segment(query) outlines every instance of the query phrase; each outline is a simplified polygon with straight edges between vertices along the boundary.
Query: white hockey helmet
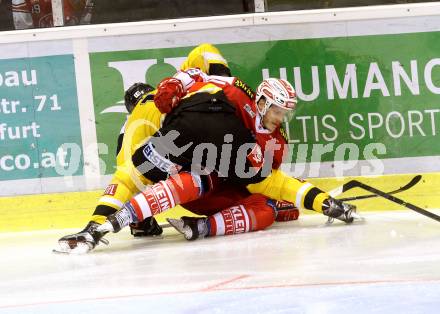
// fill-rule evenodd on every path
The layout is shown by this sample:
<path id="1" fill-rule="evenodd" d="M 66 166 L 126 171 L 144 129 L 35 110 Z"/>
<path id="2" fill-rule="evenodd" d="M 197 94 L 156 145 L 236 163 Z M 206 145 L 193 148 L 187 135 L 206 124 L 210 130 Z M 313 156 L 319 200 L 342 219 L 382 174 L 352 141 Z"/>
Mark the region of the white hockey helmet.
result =
<path id="1" fill-rule="evenodd" d="M 269 78 L 264 80 L 257 88 L 256 97 L 256 104 L 263 96 L 266 101 L 263 111 L 257 107 L 260 114 L 264 116 L 271 105 L 275 105 L 282 108 L 290 111 L 295 109 L 297 102 L 297 98 L 296 93 L 293 87 L 287 80 L 274 78 Z"/>

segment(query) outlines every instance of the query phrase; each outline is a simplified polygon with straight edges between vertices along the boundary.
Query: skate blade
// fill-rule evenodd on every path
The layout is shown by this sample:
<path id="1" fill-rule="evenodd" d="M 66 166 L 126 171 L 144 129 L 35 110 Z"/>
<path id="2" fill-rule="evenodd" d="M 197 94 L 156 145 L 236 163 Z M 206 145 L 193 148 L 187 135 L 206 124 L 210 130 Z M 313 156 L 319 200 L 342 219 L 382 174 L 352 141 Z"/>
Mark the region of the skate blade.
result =
<path id="1" fill-rule="evenodd" d="M 180 219 L 176 219 L 168 218 L 166 219 L 170 225 L 171 226 L 180 233 L 183 234 L 184 234 L 184 224 L 182 220 Z"/>
<path id="2" fill-rule="evenodd" d="M 77 243 L 76 247 L 75 248 L 71 248 L 67 241 L 59 241 L 59 248 L 57 248 L 53 249 L 52 253 L 63 254 L 73 254 L 78 255 L 85 254 L 91 251 L 92 250 L 91 246 L 86 243 Z"/>
<path id="3" fill-rule="evenodd" d="M 336 218 L 328 217 L 326 224 L 326 225 L 330 225 L 333 224 L 333 223 L 335 219 Z"/>
<path id="4" fill-rule="evenodd" d="M 365 220 L 365 218 L 357 213 L 356 212 L 352 212 L 351 214 L 351 218 L 353 218 L 353 221 L 349 222 L 345 222 L 345 223 L 350 224 L 357 222 L 364 222 Z M 326 225 L 329 225 L 334 224 L 332 223 L 336 220 L 342 221 L 340 220 L 335 218 L 329 217 L 326 223 Z"/>
<path id="5" fill-rule="evenodd" d="M 355 218 L 354 219 L 354 221 L 365 221 L 365 218 L 357 213 L 356 212 L 352 212 L 351 217 Z"/>

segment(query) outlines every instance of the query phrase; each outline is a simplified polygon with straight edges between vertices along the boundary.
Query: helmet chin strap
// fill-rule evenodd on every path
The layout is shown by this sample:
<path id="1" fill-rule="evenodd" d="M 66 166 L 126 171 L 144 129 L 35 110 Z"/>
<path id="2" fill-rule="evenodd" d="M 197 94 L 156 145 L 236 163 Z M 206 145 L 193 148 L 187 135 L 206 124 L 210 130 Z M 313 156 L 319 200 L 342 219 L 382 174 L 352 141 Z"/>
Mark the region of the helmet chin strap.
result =
<path id="1" fill-rule="evenodd" d="M 263 118 L 265 114 L 266 114 L 268 109 L 270 107 L 270 103 L 268 106 L 268 103 L 266 99 L 262 99 L 266 102 L 265 103 L 263 110 L 260 110 L 259 102 L 262 98 L 260 98 L 260 100 L 259 99 L 256 105 L 259 115 L 260 113 L 261 118 Z"/>
<path id="2" fill-rule="evenodd" d="M 260 117 L 260 122 L 259 122 L 263 128 L 267 130 L 266 126 L 264 124 L 263 120 L 266 113 L 270 106 L 270 103 L 269 106 L 267 100 L 263 98 L 264 102 L 265 100 L 265 104 L 262 111 L 261 109 L 260 111 L 260 107 L 257 102 L 257 105 L 256 105 L 258 113 Z"/>

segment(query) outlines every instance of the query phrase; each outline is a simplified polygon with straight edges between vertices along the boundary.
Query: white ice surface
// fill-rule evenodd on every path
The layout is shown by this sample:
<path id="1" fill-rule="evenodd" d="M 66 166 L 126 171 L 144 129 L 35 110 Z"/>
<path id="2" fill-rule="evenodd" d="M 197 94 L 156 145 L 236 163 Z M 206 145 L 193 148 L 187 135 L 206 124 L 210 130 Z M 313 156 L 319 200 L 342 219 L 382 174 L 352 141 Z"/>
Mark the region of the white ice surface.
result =
<path id="1" fill-rule="evenodd" d="M 168 229 L 163 238 L 149 239 L 134 239 L 126 232 L 109 235 L 110 246 L 101 245 L 89 255 L 57 255 L 51 252 L 58 238 L 72 230 L 0 234 L 0 313 L 262 313 L 440 313 L 440 223 L 410 211 L 365 213 L 366 222 L 349 225 L 337 222 L 330 226 L 325 225 L 325 217 L 318 215 L 302 215 L 299 221 L 276 224 L 265 231 L 225 237 L 210 238 L 193 242 L 185 241 L 182 236 Z"/>

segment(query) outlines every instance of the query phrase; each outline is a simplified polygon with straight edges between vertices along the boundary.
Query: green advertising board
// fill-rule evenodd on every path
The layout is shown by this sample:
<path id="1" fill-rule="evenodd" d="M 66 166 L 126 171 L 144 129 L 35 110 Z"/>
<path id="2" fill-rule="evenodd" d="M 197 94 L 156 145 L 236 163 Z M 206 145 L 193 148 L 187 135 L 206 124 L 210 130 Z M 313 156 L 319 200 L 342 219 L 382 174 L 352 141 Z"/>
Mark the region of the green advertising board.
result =
<path id="1" fill-rule="evenodd" d="M 74 68 L 73 55 L 54 56 L 0 60 L 0 180 L 28 179 L 63 176 L 67 174 L 72 175 L 82 175 L 83 171 L 82 165 L 81 150 L 82 145 L 79 118 L 75 73 Z"/>
<path id="2" fill-rule="evenodd" d="M 262 79 L 269 76 L 286 78 L 295 86 L 299 99 L 298 107 L 288 127 L 293 161 L 327 161 L 353 159 L 357 160 L 410 157 L 435 156 L 440 154 L 439 135 L 440 95 L 440 32 L 421 33 L 272 41 L 216 45 L 229 63 L 233 74 L 240 77 L 255 89 Z M 130 79 L 127 69 L 144 61 L 144 80 L 151 84 L 157 84 L 161 78 L 173 74 L 176 68 L 164 61 L 179 57 L 184 58 L 193 47 L 93 53 L 90 57 L 98 141 L 109 146 L 109 154 L 101 157 L 108 165 L 114 165 L 116 139 L 125 118 L 125 113 L 105 110 L 123 100 L 124 87 Z M 113 167 L 107 167 L 106 173 L 112 173 Z M 115 67 L 113 62 L 118 62 L 119 66 Z"/>

